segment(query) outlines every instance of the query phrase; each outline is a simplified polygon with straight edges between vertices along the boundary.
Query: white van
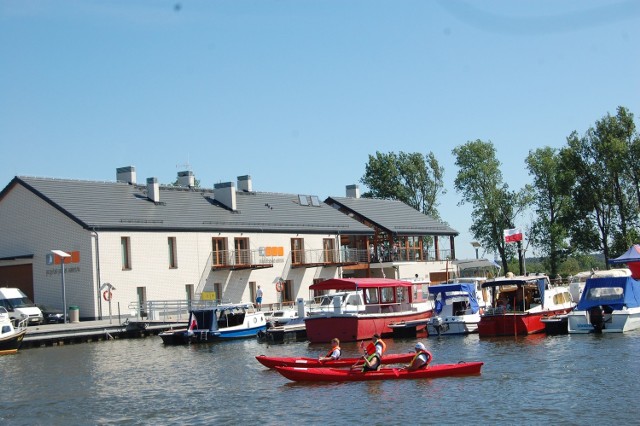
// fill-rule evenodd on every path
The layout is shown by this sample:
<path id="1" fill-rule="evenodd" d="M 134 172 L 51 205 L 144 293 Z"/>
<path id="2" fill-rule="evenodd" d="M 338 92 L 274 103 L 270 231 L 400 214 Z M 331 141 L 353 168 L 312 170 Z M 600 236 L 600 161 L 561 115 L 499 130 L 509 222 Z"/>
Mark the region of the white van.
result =
<path id="1" fill-rule="evenodd" d="M 27 325 L 38 325 L 43 323 L 43 315 L 40 309 L 18 288 L 1 287 L 0 290 L 0 306 L 4 306 L 9 313 L 10 317 L 16 322 L 21 321 L 28 318 Z"/>

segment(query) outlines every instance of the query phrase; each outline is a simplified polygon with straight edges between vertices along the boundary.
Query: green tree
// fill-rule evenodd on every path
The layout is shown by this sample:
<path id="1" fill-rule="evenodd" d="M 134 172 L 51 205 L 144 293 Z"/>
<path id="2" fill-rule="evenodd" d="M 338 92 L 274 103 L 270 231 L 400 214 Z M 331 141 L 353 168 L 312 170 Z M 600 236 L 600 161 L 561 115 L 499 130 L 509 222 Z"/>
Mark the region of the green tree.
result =
<path id="1" fill-rule="evenodd" d="M 607 261 L 610 257 L 610 240 L 615 226 L 616 216 L 614 211 L 615 205 L 612 189 L 611 175 L 606 171 L 605 163 L 599 160 L 599 155 L 592 142 L 591 132 L 580 139 L 575 131 L 567 138 L 568 146 L 562 149 L 560 153 L 564 167 L 572 172 L 576 182 L 572 186 L 572 207 L 569 230 L 572 245 L 583 252 L 589 253 L 595 251 L 599 251 L 603 253 Z"/>
<path id="2" fill-rule="evenodd" d="M 525 161 L 529 170 L 529 174 L 533 176 L 533 202 L 536 216 L 529 233 L 529 241 L 546 257 L 543 262 L 551 276 L 556 277 L 561 263 L 566 257 L 568 248 L 566 242 L 568 235 L 566 228 L 566 216 L 571 207 L 570 189 L 573 175 L 564 169 L 558 150 L 549 147 L 545 147 L 530 152 Z"/>
<path id="3" fill-rule="evenodd" d="M 363 193 L 363 197 L 369 198 L 390 199 L 401 201 L 421 212 L 435 218 L 441 218 L 437 209 L 438 203 L 438 196 L 445 193 L 443 180 L 444 168 L 440 166 L 433 153 L 429 153 L 425 156 L 419 153 L 407 153 L 401 152 L 397 154 L 392 152 L 387 154 L 376 152 L 375 156 L 369 155 L 369 159 L 365 170 L 365 174 L 360 180 L 370 191 Z"/>
<path id="4" fill-rule="evenodd" d="M 500 168 L 501 164 L 496 158 L 495 148 L 491 142 L 476 140 L 454 148 L 452 152 L 456 159 L 456 165 L 459 169 L 454 184 L 455 188 L 462 196 L 462 200 L 459 205 L 466 203 L 473 204 L 472 217 L 473 223 L 470 229 L 474 238 L 482 242 L 483 246 L 496 252 L 501 256 L 504 274 L 509 271 L 508 261 L 509 255 L 513 252 L 513 248 L 504 242 L 503 230 L 515 228 L 515 219 L 526 207 L 531 200 L 530 189 L 526 187 L 519 191 L 510 191 L 508 185 L 504 183 Z M 521 272 L 523 272 L 523 252 L 519 250 L 519 260 Z"/>
<path id="5" fill-rule="evenodd" d="M 640 194 L 637 161 L 640 157 L 640 143 L 632 115 L 625 107 L 618 107 L 616 116 L 608 114 L 597 122 L 580 138 L 575 130 L 567 139 L 567 147 L 561 151 L 564 165 L 576 178 L 572 189 L 574 209 L 570 229 L 572 245 L 586 252 L 601 251 L 607 262 L 613 254 L 625 252 L 638 238 Z"/>

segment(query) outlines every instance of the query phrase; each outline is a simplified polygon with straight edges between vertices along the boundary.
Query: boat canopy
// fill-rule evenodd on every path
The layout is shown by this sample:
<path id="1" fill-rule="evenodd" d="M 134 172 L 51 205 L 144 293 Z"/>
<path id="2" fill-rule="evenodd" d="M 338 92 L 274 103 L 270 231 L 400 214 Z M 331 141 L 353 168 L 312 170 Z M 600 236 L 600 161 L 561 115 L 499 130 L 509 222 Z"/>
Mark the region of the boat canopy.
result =
<path id="1" fill-rule="evenodd" d="M 631 277 L 608 277 L 606 278 L 593 278 L 587 279 L 583 293 L 576 307 L 576 310 L 587 310 L 593 307 L 605 305 L 610 307 L 615 310 L 621 310 L 625 306 L 628 308 L 640 307 L 640 282 Z"/>
<path id="2" fill-rule="evenodd" d="M 333 278 L 313 284 L 309 287 L 312 290 L 355 290 L 363 288 L 397 287 L 411 287 L 414 283 L 394 279 L 376 278 Z"/>
<path id="3" fill-rule="evenodd" d="M 543 306 L 544 306 L 544 298 L 545 290 L 548 279 L 546 276 L 541 276 L 537 278 L 533 278 L 523 277 L 519 279 L 517 278 L 512 278 L 489 280 L 482 284 L 482 288 L 494 287 L 511 286 L 523 286 L 529 284 L 534 284 L 537 286 Z"/>
<path id="4" fill-rule="evenodd" d="M 446 300 L 462 296 L 468 296 L 470 309 L 475 315 L 479 310 L 479 305 L 475 293 L 475 284 L 459 283 L 452 284 L 445 284 L 430 286 L 429 289 L 429 293 L 434 295 L 434 299 L 436 300 L 436 313 L 440 313 L 444 304 L 446 304 Z"/>
<path id="5" fill-rule="evenodd" d="M 624 254 L 617 258 L 608 260 L 610 264 L 617 264 L 626 263 L 631 271 L 633 278 L 640 279 L 640 244 L 634 244 Z"/>

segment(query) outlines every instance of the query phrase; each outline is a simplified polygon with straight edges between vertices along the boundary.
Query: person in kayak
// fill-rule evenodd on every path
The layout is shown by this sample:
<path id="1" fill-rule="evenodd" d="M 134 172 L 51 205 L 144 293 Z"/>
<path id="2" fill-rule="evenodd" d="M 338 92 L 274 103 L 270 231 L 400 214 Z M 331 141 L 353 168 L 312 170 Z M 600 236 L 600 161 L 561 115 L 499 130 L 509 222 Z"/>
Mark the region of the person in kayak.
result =
<path id="1" fill-rule="evenodd" d="M 328 353 L 324 356 L 319 357 L 319 361 L 322 362 L 334 360 L 338 360 L 340 358 L 341 354 L 340 342 L 338 338 L 333 338 L 331 342 L 332 346 Z"/>
<path id="2" fill-rule="evenodd" d="M 377 371 L 380 367 L 382 363 L 382 358 L 383 354 L 386 350 L 386 343 L 382 340 L 378 334 L 374 334 L 372 338 L 374 350 L 372 350 L 370 354 L 363 355 L 364 363 L 362 371 L 364 372 L 369 371 Z"/>
<path id="3" fill-rule="evenodd" d="M 432 357 L 431 353 L 427 351 L 424 344 L 419 341 L 415 346 L 416 354 L 409 365 L 405 366 L 405 369 L 411 371 L 428 368 L 428 364 L 432 361 Z"/>

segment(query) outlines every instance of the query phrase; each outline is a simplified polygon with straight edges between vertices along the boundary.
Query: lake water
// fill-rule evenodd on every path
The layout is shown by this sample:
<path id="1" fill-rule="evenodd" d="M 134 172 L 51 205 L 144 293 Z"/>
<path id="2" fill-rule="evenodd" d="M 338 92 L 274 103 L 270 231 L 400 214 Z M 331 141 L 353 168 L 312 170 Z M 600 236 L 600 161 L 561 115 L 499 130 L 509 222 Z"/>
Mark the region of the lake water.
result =
<path id="1" fill-rule="evenodd" d="M 317 384 L 293 383 L 258 363 L 254 357 L 261 354 L 273 356 L 316 356 L 326 351 L 326 347 L 305 342 L 269 345 L 252 339 L 181 347 L 165 347 L 158 336 L 144 338 L 27 349 L 0 358 L 3 391 L 0 400 L 0 424 L 14 425 L 157 424 L 263 424 L 267 425 L 366 424 L 554 424 L 573 425 L 601 422 L 608 424 L 640 423 L 640 332 L 613 335 L 549 336 L 542 335 L 514 338 L 480 339 L 477 335 L 464 337 L 420 338 L 434 355 L 434 363 L 480 360 L 485 362 L 481 376 L 419 380 Z M 389 352 L 411 351 L 416 339 L 386 339 Z M 358 356 L 359 344 L 344 343 L 343 356 Z"/>

